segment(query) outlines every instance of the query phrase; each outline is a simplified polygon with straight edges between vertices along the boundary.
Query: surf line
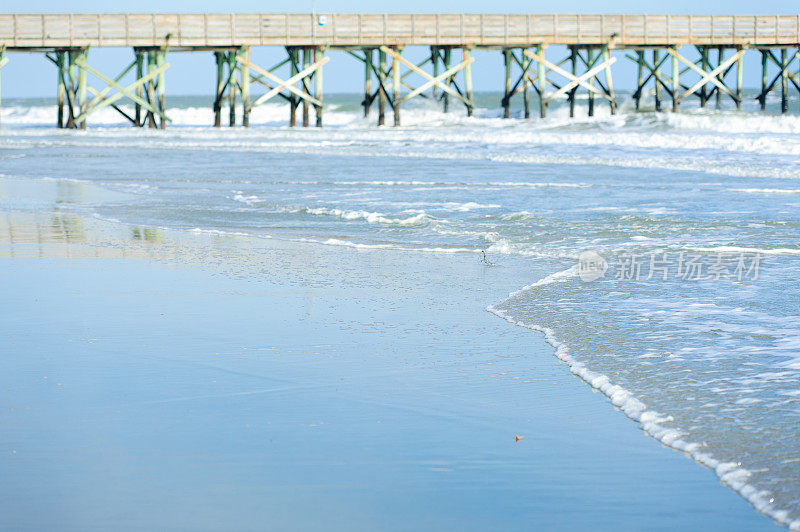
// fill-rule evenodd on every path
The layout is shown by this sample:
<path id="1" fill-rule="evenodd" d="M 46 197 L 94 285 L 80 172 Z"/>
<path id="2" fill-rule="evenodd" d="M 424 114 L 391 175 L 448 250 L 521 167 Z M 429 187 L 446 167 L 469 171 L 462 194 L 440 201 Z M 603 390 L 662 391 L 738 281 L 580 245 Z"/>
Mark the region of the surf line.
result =
<path id="1" fill-rule="evenodd" d="M 672 417 L 648 409 L 633 393 L 619 385 L 613 384 L 608 376 L 591 370 L 583 363 L 575 359 L 569 352 L 569 348 L 565 343 L 558 340 L 553 329 L 541 325 L 528 323 L 515 318 L 508 312 L 500 307 L 516 297 L 535 288 L 559 282 L 565 282 L 577 277 L 577 265 L 564 270 L 558 271 L 510 293 L 506 298 L 497 303 L 486 307 L 488 312 L 514 325 L 544 334 L 545 339 L 555 350 L 556 357 L 570 368 L 570 372 L 581 378 L 584 382 L 604 395 L 629 418 L 637 423 L 646 434 L 668 447 L 686 454 L 699 464 L 713 470 L 723 484 L 737 493 L 759 512 L 794 531 L 800 531 L 800 520 L 789 519 L 789 511 L 775 507 L 767 492 L 747 482 L 751 472 L 742 466 L 741 462 L 724 462 L 701 450 L 703 444 L 682 439 L 684 433 L 678 429 L 665 427 L 663 423 L 672 421 Z"/>

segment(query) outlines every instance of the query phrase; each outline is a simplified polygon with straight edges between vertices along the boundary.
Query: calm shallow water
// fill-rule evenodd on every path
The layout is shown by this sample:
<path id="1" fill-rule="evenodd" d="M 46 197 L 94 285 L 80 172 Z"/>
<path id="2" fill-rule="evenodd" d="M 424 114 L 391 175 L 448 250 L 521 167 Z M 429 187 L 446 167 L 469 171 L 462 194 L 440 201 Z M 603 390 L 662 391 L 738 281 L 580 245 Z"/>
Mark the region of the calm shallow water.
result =
<path id="1" fill-rule="evenodd" d="M 54 108 L 29 102 L 11 102 L 3 111 L 4 130 L 0 131 L 0 197 L 29 185 L 23 178 L 57 180 L 61 210 L 129 223 L 202 232 L 223 232 L 355 247 L 385 247 L 439 253 L 485 253 L 489 262 L 530 261 L 531 283 L 488 309 L 515 324 L 543 331 L 574 372 L 605 393 L 650 434 L 715 469 L 723 481 L 777 521 L 800 525 L 800 318 L 798 312 L 800 257 L 800 117 L 741 112 L 632 113 L 625 106 L 619 115 L 571 120 L 557 106 L 546 121 L 500 120 L 495 110 L 479 110 L 474 120 L 420 106 L 405 110 L 404 127 L 380 129 L 361 118 L 353 102 L 342 98 L 326 116 L 326 129 L 285 129 L 285 108 L 265 106 L 256 110 L 250 131 L 206 128 L 211 112 L 193 100 L 177 101 L 172 115 L 177 125 L 166 131 L 135 131 L 116 123 L 112 112 L 100 115 L 86 133 L 51 130 Z M 587 249 L 598 253 L 610 266 L 604 277 L 587 283 L 576 276 L 577 257 Z M 5 202 L 3 209 L 36 209 L 36 203 Z"/>

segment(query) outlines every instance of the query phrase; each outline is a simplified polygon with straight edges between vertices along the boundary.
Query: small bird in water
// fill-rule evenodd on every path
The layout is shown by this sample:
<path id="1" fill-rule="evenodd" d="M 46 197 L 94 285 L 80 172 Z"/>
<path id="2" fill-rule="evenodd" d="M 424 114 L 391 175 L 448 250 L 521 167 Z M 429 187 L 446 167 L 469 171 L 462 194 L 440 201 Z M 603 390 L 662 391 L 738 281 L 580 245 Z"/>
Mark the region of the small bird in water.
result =
<path id="1" fill-rule="evenodd" d="M 518 442 L 525 438 L 523 437 L 525 436 L 515 435 L 515 436 L 515 442 Z"/>

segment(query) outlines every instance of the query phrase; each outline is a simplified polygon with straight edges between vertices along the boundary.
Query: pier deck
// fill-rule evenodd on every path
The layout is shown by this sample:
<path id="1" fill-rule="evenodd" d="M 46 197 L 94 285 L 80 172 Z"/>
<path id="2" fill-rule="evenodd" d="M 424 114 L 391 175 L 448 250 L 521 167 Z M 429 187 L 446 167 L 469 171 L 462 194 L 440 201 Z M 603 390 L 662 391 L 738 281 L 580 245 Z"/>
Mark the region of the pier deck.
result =
<path id="1" fill-rule="evenodd" d="M 800 43 L 800 15 L 661 15 L 539 14 L 125 14 L 0 14 L 0 44 L 8 48 L 27 49 L 97 46 L 126 46 L 155 47 L 167 44 L 174 47 L 201 48 L 227 46 L 306 46 L 359 47 L 373 45 L 446 45 L 488 47 L 529 46 L 541 43 L 575 45 L 605 44 L 614 37 L 616 47 L 630 47 L 652 45 L 699 45 L 722 46 L 791 45 Z"/>

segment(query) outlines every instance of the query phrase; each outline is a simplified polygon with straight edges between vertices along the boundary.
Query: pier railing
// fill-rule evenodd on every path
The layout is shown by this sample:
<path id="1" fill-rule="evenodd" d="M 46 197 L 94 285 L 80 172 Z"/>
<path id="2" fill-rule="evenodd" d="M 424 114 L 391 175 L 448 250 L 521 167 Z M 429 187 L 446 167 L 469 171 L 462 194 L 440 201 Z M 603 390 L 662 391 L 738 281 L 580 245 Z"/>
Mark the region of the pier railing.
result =
<path id="1" fill-rule="evenodd" d="M 163 46 L 195 48 L 227 46 L 257 46 L 261 45 L 354 47 L 385 45 L 463 45 L 487 47 L 525 46 L 539 43 L 581 45 L 601 45 L 613 39 L 616 47 L 659 45 L 772 45 L 792 45 L 800 43 L 800 15 L 634 15 L 560 14 L 0 14 L 0 45 L 9 48 L 53 48 L 99 46 Z"/>

